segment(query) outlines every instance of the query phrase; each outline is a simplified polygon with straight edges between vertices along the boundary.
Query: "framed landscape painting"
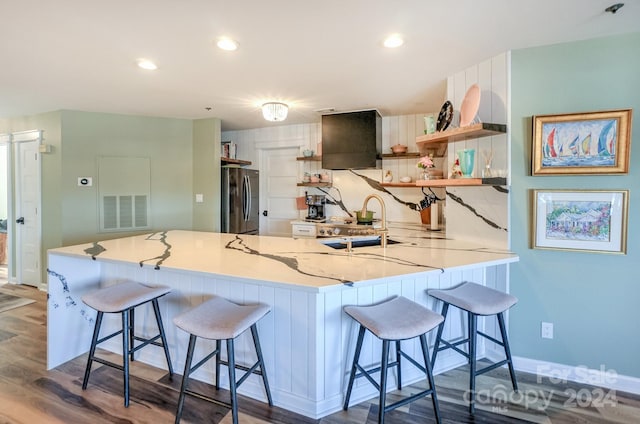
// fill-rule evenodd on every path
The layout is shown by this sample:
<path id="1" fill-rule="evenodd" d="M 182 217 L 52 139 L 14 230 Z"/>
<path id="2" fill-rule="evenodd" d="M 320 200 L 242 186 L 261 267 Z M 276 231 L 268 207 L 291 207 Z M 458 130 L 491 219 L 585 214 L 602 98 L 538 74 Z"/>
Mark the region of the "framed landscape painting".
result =
<path id="1" fill-rule="evenodd" d="M 549 175 L 568 174 L 577 175 L 600 174 L 628 174 L 632 109 L 621 110 L 555 115 L 539 115 L 533 117 L 533 132 L 532 175 Z"/>
<path id="2" fill-rule="evenodd" d="M 546 249 L 563 249 L 568 250 L 626 254 L 628 195 L 628 190 L 533 190 L 532 239 L 533 248 Z"/>

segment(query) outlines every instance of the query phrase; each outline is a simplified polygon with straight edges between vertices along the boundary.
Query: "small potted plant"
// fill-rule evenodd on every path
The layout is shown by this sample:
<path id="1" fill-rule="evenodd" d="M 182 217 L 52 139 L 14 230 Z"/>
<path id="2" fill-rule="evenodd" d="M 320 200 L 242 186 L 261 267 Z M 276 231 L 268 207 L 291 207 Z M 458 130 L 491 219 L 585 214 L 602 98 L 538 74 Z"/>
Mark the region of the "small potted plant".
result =
<path id="1" fill-rule="evenodd" d="M 433 159 L 431 154 L 421 157 L 417 163 L 417 167 L 419 168 L 418 179 L 425 180 L 430 179 L 430 172 L 435 166 Z"/>

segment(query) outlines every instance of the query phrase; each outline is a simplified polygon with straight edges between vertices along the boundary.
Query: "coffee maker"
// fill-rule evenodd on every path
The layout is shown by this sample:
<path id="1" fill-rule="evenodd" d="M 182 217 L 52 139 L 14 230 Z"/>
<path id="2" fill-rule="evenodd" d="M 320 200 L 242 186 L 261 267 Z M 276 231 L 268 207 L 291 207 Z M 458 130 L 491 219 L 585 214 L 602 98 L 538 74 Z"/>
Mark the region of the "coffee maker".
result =
<path id="1" fill-rule="evenodd" d="M 312 195 L 306 194 L 305 202 L 308 208 L 308 215 L 305 219 L 319 222 L 323 222 L 325 219 L 325 214 L 324 209 L 326 201 L 325 195 Z"/>

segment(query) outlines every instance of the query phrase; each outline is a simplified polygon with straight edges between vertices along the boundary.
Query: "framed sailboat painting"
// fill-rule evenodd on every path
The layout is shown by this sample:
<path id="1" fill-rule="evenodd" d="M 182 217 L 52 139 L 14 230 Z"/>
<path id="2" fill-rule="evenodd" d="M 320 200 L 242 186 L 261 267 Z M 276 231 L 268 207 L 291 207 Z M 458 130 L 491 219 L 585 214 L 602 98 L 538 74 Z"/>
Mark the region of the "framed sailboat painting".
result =
<path id="1" fill-rule="evenodd" d="M 538 115 L 533 117 L 533 132 L 532 175 L 557 175 L 564 174 L 579 175 L 602 174 L 626 174 L 629 170 L 629 156 L 632 113 L 631 109 L 555 115 Z"/>

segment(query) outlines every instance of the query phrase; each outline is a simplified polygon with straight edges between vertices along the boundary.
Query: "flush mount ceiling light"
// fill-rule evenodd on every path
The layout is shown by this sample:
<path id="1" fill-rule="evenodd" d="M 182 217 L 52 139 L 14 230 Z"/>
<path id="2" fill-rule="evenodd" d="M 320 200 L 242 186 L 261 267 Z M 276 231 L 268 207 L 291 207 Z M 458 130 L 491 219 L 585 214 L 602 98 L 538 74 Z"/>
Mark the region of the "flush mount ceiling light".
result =
<path id="1" fill-rule="evenodd" d="M 233 51 L 237 50 L 238 46 L 238 43 L 234 40 L 230 38 L 226 37 L 223 37 L 219 38 L 216 44 L 220 49 L 227 51 Z"/>
<path id="2" fill-rule="evenodd" d="M 147 59 L 139 59 L 137 62 L 138 67 L 139 67 L 146 70 L 155 70 L 157 69 L 157 65 L 153 62 Z"/>
<path id="3" fill-rule="evenodd" d="M 263 104 L 262 105 L 262 110 L 263 116 L 265 120 L 274 122 L 281 121 L 285 120 L 287 116 L 288 112 L 288 105 L 284 103 L 278 102 L 268 102 Z"/>
<path id="4" fill-rule="evenodd" d="M 402 46 L 404 42 L 403 38 L 398 34 L 393 34 L 391 35 L 385 39 L 383 43 L 385 47 L 390 48 L 396 48 Z"/>

